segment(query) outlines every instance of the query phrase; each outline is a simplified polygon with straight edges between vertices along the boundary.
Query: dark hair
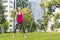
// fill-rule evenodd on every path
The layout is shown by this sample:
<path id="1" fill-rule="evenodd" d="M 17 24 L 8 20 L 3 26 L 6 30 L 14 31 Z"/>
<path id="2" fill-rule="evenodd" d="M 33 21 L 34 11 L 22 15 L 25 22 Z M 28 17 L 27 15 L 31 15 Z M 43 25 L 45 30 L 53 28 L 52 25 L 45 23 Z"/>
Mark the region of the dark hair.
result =
<path id="1" fill-rule="evenodd" d="M 22 9 L 22 7 L 20 6 L 17 7 Z"/>
<path id="2" fill-rule="evenodd" d="M 22 7 L 20 6 L 18 6 L 17 8 L 17 12 L 19 7 L 20 8 L 22 9 Z"/>

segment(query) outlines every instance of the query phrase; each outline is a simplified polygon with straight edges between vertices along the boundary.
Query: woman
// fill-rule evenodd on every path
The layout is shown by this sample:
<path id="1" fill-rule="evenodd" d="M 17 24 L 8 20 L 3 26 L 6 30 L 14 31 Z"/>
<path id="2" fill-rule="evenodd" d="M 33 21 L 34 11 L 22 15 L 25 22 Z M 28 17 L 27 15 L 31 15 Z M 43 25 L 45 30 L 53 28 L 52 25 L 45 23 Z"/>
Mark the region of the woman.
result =
<path id="1" fill-rule="evenodd" d="M 18 11 L 16 15 L 15 22 L 16 20 L 16 28 L 14 32 L 15 33 L 17 28 L 18 28 L 19 23 L 21 26 L 20 28 L 24 31 L 22 32 L 25 33 L 24 24 L 23 23 L 23 19 L 21 9 L 22 8 L 18 7 Z"/>
<path id="2" fill-rule="evenodd" d="M 24 34 L 25 34 L 24 24 L 23 23 L 23 19 L 21 9 L 22 8 L 18 7 L 18 11 L 15 18 L 16 23 L 16 27 L 14 30 L 13 37 L 14 39 L 14 33 L 16 33 L 16 29 L 17 29 L 19 24 L 21 25 L 20 28 L 20 30 L 21 28 Z M 26 37 L 26 36 L 25 35 L 25 37 Z"/>

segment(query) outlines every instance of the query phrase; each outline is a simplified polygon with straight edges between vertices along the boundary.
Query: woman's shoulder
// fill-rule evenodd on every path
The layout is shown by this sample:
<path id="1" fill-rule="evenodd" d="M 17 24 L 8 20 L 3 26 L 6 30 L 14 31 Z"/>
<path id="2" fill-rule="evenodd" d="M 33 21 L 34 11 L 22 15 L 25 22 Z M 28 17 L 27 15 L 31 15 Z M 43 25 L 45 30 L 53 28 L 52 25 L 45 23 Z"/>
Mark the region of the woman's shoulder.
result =
<path id="1" fill-rule="evenodd" d="M 21 13 L 23 12 L 17 12 L 16 13 L 17 16 L 19 13 L 23 14 Z"/>

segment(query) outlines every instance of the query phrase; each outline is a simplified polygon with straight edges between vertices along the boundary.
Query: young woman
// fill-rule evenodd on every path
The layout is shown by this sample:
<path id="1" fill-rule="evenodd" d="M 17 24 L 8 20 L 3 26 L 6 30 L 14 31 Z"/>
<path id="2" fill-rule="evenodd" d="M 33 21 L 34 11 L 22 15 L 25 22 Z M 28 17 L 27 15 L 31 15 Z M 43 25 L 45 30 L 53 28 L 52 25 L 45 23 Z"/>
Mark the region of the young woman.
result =
<path id="1" fill-rule="evenodd" d="M 15 32 L 16 34 L 16 28 L 17 30 L 19 23 L 20 25 L 20 29 L 22 29 L 22 32 L 25 34 L 24 24 L 23 23 L 23 19 L 21 9 L 22 8 L 18 7 L 18 13 L 17 11 L 15 19 L 16 23 L 16 26 L 13 33 L 13 39 L 14 37 Z M 26 37 L 27 36 L 25 36 L 25 37 Z"/>

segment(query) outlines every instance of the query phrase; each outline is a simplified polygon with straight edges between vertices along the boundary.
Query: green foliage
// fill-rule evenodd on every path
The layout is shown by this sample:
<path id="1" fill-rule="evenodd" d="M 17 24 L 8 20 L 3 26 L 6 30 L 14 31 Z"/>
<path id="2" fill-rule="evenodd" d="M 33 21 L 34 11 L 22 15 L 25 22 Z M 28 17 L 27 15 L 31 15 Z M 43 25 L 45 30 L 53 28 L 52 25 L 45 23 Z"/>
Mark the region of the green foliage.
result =
<path id="1" fill-rule="evenodd" d="M 46 7 L 47 9 L 48 7 L 48 13 L 50 13 L 51 15 L 52 11 L 52 6 L 54 6 L 58 7 L 59 6 L 60 8 L 60 0 L 55 1 L 57 0 L 52 0 L 49 2 L 46 0 L 44 2 L 39 5 L 43 8 L 44 12 Z"/>
<path id="2" fill-rule="evenodd" d="M 16 2 L 18 8 L 18 6 L 19 6 L 23 7 L 21 8 L 27 7 L 28 3 L 27 4 L 28 0 L 18 0 L 20 1 L 17 0 L 17 4 Z"/>
<path id="3" fill-rule="evenodd" d="M 43 9 L 44 10 L 43 19 L 41 23 L 43 26 L 46 33 L 48 22 L 50 17 L 49 10 L 47 13 L 45 9 L 48 8 L 49 8 L 50 4 L 50 2 L 49 2 L 46 0 L 41 4 L 40 5 Z"/>
<path id="4" fill-rule="evenodd" d="M 34 21 L 32 25 L 32 30 L 33 32 L 36 31 L 37 26 L 36 25 Z"/>
<path id="5" fill-rule="evenodd" d="M 11 12 L 11 17 L 14 18 L 15 18 L 16 14 L 16 11 L 14 10 L 12 11 Z"/>
<path id="6" fill-rule="evenodd" d="M 57 0 L 57 2 L 60 6 L 60 0 Z"/>
<path id="7" fill-rule="evenodd" d="M 0 0 L 0 14 L 4 14 L 4 7 L 2 3 L 2 0 Z"/>
<path id="8" fill-rule="evenodd" d="M 54 13 L 53 19 L 54 23 L 54 27 L 56 28 L 60 27 L 59 23 L 60 24 L 57 20 L 59 18 L 60 14 L 58 13 Z"/>
<path id="9" fill-rule="evenodd" d="M 42 23 L 44 26 L 45 27 L 47 27 L 48 21 L 48 20 L 50 16 L 49 14 L 52 14 L 53 10 L 52 12 L 52 6 L 59 7 L 60 7 L 60 0 L 52 0 L 49 2 L 46 0 L 44 2 L 39 5 L 43 8 L 44 12 Z M 60 14 L 58 13 L 54 13 L 53 19 L 54 23 L 54 27 L 58 27 L 59 25 L 57 21 L 57 20 L 60 16 Z M 44 9 L 48 8 L 48 12 L 46 12 L 46 10 Z"/>
<path id="10" fill-rule="evenodd" d="M 29 31 L 31 25 L 32 19 L 32 18 L 30 13 L 24 13 L 23 15 L 23 19 L 25 28 L 28 28 Z M 30 31 L 34 31 L 33 32 L 36 30 L 36 26 L 35 22 L 33 22 L 32 27 Z"/>
<path id="11" fill-rule="evenodd" d="M 59 13 L 54 13 L 53 19 L 55 23 L 56 21 L 57 23 L 58 16 L 59 18 Z"/>
<path id="12" fill-rule="evenodd" d="M 30 13 L 26 13 L 28 14 L 23 14 L 23 18 L 25 27 L 28 25 L 26 24 L 29 24 L 32 20 Z"/>
<path id="13" fill-rule="evenodd" d="M 57 22 L 54 24 L 55 28 L 60 28 L 60 23 Z"/>
<path id="14" fill-rule="evenodd" d="M 7 21 L 4 22 L 4 25 L 5 33 L 8 28 L 9 22 Z"/>
<path id="15" fill-rule="evenodd" d="M 49 14 L 45 12 L 43 16 L 43 19 L 41 23 L 43 25 L 45 32 L 47 29 L 47 27 L 50 16 Z"/>
<path id="16" fill-rule="evenodd" d="M 2 3 L 2 0 L 0 0 L 0 24 L 3 24 L 5 22 L 4 13 L 4 7 Z"/>

